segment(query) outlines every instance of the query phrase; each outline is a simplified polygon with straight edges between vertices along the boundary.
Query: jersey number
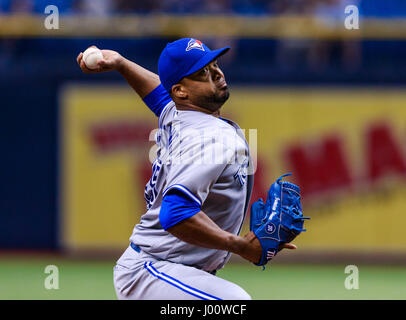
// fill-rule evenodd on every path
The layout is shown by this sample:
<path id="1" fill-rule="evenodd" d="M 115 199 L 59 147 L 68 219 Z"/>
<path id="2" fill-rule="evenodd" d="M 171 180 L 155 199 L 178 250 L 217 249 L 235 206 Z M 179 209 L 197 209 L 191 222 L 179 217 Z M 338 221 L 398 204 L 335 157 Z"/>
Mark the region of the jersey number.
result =
<path id="1" fill-rule="evenodd" d="M 145 187 L 144 196 L 144 197 L 146 201 L 147 210 L 149 210 L 150 209 L 158 194 L 156 187 L 156 183 L 158 179 L 159 172 L 162 166 L 162 164 L 161 160 L 157 159 L 153 162 L 152 169 L 152 175 Z"/>

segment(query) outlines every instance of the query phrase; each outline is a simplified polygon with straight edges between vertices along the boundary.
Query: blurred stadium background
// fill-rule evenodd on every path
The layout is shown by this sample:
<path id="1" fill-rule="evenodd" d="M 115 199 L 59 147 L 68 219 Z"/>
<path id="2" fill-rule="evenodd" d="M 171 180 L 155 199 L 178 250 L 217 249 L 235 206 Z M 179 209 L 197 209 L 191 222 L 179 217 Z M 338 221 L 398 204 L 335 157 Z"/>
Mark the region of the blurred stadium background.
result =
<path id="1" fill-rule="evenodd" d="M 118 74 L 83 75 L 75 62 L 77 54 L 91 45 L 113 50 L 157 73 L 157 59 L 166 43 L 181 37 L 195 37 L 214 47 L 229 45 L 233 49 L 219 61 L 231 88 L 231 97 L 224 108 L 224 115 L 237 121 L 243 129 L 258 129 L 258 162 L 253 199 L 264 195 L 271 182 L 284 172 L 294 172 L 293 180 L 303 188 L 305 214 L 311 217 L 307 232 L 297 239 L 298 252 L 284 252 L 264 271 L 236 257 L 218 274 L 243 286 L 254 299 L 406 299 L 406 201 L 406 153 L 405 144 L 406 122 L 406 2 L 399 0 L 136 0 L 67 0 L 0 0 L 0 83 L 1 103 L 0 276 L 0 299 L 115 299 L 111 268 L 127 245 L 132 229 L 144 211 L 143 189 L 151 171 L 148 156 L 152 143 L 149 138 L 150 131 L 156 127 L 156 120 Z M 360 30 L 344 29 L 344 8 L 351 3 L 360 9 Z M 60 29 L 46 30 L 44 7 L 51 4 L 59 7 Z M 360 290 L 345 290 L 346 265 L 359 266 Z M 56 265 L 59 269 L 59 290 L 45 290 L 46 265 Z"/>

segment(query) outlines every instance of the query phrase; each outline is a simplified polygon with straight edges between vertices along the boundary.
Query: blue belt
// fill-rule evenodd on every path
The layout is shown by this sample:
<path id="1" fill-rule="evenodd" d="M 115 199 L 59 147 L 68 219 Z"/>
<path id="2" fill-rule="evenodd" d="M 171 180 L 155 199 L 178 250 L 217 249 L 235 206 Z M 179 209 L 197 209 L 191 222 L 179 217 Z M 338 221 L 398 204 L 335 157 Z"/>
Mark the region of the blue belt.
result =
<path id="1" fill-rule="evenodd" d="M 136 245 L 131 242 L 130 245 L 136 252 L 140 253 L 141 251 L 140 247 Z"/>
<path id="2" fill-rule="evenodd" d="M 136 252 L 140 253 L 141 251 L 140 247 L 131 242 L 130 245 Z M 216 275 L 216 270 L 212 270 L 214 271 L 208 272 L 211 274 Z"/>

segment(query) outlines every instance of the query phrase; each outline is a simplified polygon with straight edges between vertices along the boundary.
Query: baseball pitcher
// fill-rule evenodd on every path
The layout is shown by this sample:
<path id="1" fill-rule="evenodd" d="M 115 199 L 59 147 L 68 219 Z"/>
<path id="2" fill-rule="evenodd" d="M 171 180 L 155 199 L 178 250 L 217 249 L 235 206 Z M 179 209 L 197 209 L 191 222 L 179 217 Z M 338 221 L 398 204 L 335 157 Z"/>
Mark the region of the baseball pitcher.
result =
<path id="1" fill-rule="evenodd" d="M 158 118 L 158 130 L 156 135 L 157 155 L 152 165 L 152 175 L 145 188 L 146 211 L 141 220 L 134 228 L 129 245 L 114 267 L 114 285 L 118 299 L 142 299 L 165 300 L 178 299 L 229 300 L 250 299 L 249 294 L 239 286 L 216 276 L 216 271 L 223 267 L 234 253 L 259 266 L 265 266 L 282 248 L 293 249 L 297 247 L 290 242 L 304 229 L 299 187 L 280 178 L 270 187 L 265 204 L 260 198 L 251 208 L 250 232 L 243 237 L 239 236 L 250 199 L 253 183 L 249 147 L 237 123 L 220 117 L 220 109 L 229 97 L 229 90 L 223 73 L 216 60 L 228 51 L 229 47 L 212 51 L 198 39 L 185 38 L 167 44 L 160 56 L 158 64 L 159 76 L 126 59 L 113 50 L 102 50 L 103 56 L 96 69 L 87 69 L 81 52 L 76 60 L 84 73 L 93 73 L 117 70 Z"/>

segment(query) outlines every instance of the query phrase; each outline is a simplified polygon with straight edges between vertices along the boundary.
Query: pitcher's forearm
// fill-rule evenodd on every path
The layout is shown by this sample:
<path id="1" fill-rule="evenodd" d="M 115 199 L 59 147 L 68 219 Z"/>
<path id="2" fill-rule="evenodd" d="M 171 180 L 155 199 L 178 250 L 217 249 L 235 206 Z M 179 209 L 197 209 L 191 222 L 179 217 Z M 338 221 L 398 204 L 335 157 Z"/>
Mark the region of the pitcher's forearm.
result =
<path id="1" fill-rule="evenodd" d="M 246 259 L 253 262 L 258 262 L 262 251 L 261 246 L 255 235 L 242 237 L 223 230 L 214 223 L 206 214 L 201 211 L 193 216 L 178 223 L 168 229 L 168 231 L 181 240 L 194 245 L 202 247 L 227 251 L 237 254 Z"/>
<path id="2" fill-rule="evenodd" d="M 142 99 L 155 89 L 160 84 L 160 80 L 158 75 L 125 58 L 121 54 L 116 51 L 105 49 L 101 50 L 103 56 L 102 60 L 98 61 L 98 67 L 94 69 L 89 69 L 83 60 L 83 52 L 79 53 L 76 59 L 79 66 L 85 74 L 100 73 L 104 72 L 117 71 L 125 78 L 128 83 L 138 94 Z M 93 46 L 91 47 L 97 49 L 97 47 Z"/>
<path id="3" fill-rule="evenodd" d="M 158 75 L 123 57 L 117 67 L 117 71 L 125 78 L 128 83 L 137 93 L 142 99 L 151 92 L 160 84 L 160 80 Z"/>

